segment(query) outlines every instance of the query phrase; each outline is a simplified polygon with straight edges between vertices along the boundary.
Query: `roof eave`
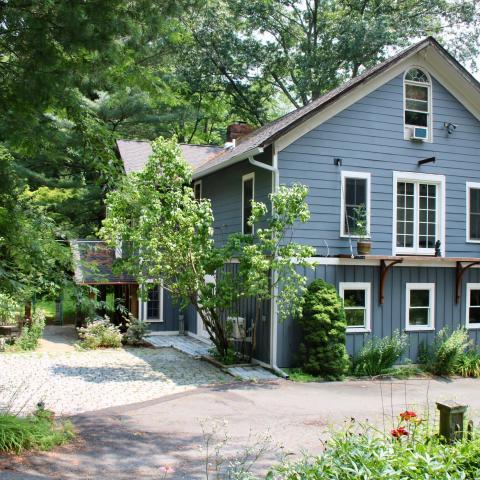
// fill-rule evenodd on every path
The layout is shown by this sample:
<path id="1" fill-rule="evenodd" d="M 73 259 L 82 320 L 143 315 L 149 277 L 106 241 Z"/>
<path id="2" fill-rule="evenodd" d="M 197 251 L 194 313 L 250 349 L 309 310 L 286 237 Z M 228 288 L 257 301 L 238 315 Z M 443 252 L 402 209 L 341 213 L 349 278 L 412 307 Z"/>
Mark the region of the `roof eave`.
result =
<path id="1" fill-rule="evenodd" d="M 197 172 L 194 172 L 192 176 L 193 180 L 196 180 L 200 178 L 232 165 L 246 159 L 263 153 L 264 149 L 261 147 L 256 147 L 240 154 L 232 156 L 231 158 L 224 162 L 213 165 L 210 167 Z"/>

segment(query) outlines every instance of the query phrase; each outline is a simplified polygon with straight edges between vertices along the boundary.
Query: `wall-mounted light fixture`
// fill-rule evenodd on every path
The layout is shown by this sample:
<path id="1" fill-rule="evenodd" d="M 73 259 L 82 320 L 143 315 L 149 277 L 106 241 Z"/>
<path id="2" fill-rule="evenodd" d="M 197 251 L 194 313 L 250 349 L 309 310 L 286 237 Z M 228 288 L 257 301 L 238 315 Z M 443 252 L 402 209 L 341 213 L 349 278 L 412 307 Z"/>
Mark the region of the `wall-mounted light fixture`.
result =
<path id="1" fill-rule="evenodd" d="M 456 130 L 457 126 L 457 125 L 450 122 L 445 122 L 444 124 L 444 128 L 446 128 L 448 134 L 451 135 Z"/>
<path id="2" fill-rule="evenodd" d="M 334 161 L 334 165 L 337 166 L 341 166 L 342 164 L 342 159 L 337 157 L 336 157 L 332 160 Z"/>

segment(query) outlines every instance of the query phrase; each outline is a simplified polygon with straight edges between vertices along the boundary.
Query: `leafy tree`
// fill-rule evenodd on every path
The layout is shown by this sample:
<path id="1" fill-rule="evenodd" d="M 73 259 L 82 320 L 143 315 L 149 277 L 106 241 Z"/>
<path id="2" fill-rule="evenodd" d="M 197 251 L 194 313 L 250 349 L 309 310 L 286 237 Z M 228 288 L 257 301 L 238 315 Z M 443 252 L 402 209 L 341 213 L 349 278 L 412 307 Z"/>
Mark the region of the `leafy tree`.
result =
<path id="1" fill-rule="evenodd" d="M 310 284 L 305 295 L 305 302 L 302 315 L 298 318 L 304 337 L 300 347 L 300 356 L 303 370 L 308 373 L 328 379 L 340 379 L 349 369 L 349 358 L 345 347 L 346 335 L 346 323 L 342 300 L 338 295 L 334 286 L 319 278 Z"/>
<path id="2" fill-rule="evenodd" d="M 192 34 L 194 50 L 193 58 L 202 66 L 209 64 L 214 83 L 230 94 L 236 106 L 242 109 L 253 123 L 263 123 L 267 115 L 265 109 L 268 101 L 275 99 L 274 92 L 281 93 L 290 107 L 299 107 L 382 60 L 397 49 L 427 35 L 433 35 L 448 46 L 460 60 L 474 64 L 479 51 L 480 8 L 477 2 L 462 0 L 452 2 L 447 0 L 254 0 L 246 2 L 241 0 L 211 0 L 191 14 L 185 22 Z"/>
<path id="3" fill-rule="evenodd" d="M 53 222 L 45 215 L 43 211 L 31 203 L 25 188 L 18 180 L 13 167 L 13 159 L 5 147 L 0 145 L 0 217 L 0 291 L 12 293 L 19 299 L 26 300 L 31 298 L 35 294 L 56 294 L 65 280 L 69 270 L 69 250 L 66 245 L 57 241 L 57 234 Z"/>
<path id="4" fill-rule="evenodd" d="M 185 306 L 190 303 L 199 314 L 212 341 L 221 355 L 226 355 L 229 347 L 225 326 L 226 313 L 234 301 L 244 297 L 255 296 L 258 301 L 271 298 L 272 288 L 281 278 L 282 286 L 279 294 L 280 316 L 299 312 L 302 304 L 302 293 L 305 288 L 305 277 L 296 272 L 297 265 L 307 266 L 306 258 L 314 254 L 310 247 L 287 241 L 286 234 L 296 221 L 308 221 L 309 213 L 305 200 L 308 189 L 298 185 L 288 188 L 284 187 L 277 193 L 271 195 L 273 213 L 267 216 L 265 228 L 257 228 L 254 236 L 237 234 L 230 236 L 225 246 L 216 247 L 213 238 L 213 217 L 210 200 L 195 200 L 191 184 L 191 169 L 183 159 L 175 141 L 159 138 L 153 144 L 153 154 L 142 172 L 131 174 L 123 179 L 117 190 L 107 195 L 108 214 L 103 224 L 101 236 L 113 246 L 120 240 L 133 246 L 138 253 L 120 262 L 119 268 L 135 275 L 142 286 L 147 288 L 149 280 L 160 284 Z M 250 222 L 255 225 L 267 214 L 267 206 L 255 201 Z M 222 269 L 235 256 L 239 262 L 239 273 L 236 277 Z M 206 275 L 216 275 L 216 282 L 205 282 Z M 277 272 L 273 278 L 270 272 Z"/>

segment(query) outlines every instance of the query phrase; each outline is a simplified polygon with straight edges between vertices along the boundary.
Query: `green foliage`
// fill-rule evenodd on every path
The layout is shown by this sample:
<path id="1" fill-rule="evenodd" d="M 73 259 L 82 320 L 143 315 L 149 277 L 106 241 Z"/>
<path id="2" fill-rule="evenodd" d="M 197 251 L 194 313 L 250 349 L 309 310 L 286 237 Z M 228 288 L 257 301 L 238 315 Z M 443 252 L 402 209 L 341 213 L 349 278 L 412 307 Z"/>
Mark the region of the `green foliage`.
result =
<path id="1" fill-rule="evenodd" d="M 283 369 L 288 375 L 290 380 L 294 382 L 303 383 L 318 382 L 323 380 L 322 378 L 305 372 L 300 368 L 291 368 L 289 369 Z"/>
<path id="2" fill-rule="evenodd" d="M 119 327 L 112 324 L 107 316 L 102 319 L 96 319 L 88 322 L 86 327 L 78 328 L 78 333 L 81 340 L 79 346 L 86 349 L 109 348 L 120 348 L 122 345 L 122 334 L 120 331 Z"/>
<path id="3" fill-rule="evenodd" d="M 472 377 L 476 378 L 480 377 L 480 351 L 471 349 L 460 355 L 460 356 L 455 367 L 455 372 L 464 377 Z"/>
<path id="4" fill-rule="evenodd" d="M 415 422 L 402 422 L 405 434 L 398 438 L 381 433 L 373 427 L 362 425 L 356 428 L 351 424 L 343 431 L 334 433 L 322 454 L 314 458 L 306 457 L 299 462 L 282 464 L 266 476 L 271 480 L 292 480 L 305 479 L 312 480 L 335 479 L 349 480 L 386 478 L 393 480 L 455 479 L 460 480 L 474 480 L 480 477 L 480 439 L 477 433 L 472 440 L 464 440 L 449 444 L 444 443 L 436 436 L 432 436 L 429 430 L 430 426 L 424 423 L 419 425 Z"/>
<path id="5" fill-rule="evenodd" d="M 368 219 L 366 205 L 362 204 L 354 208 L 354 228 L 351 233 L 361 238 L 365 238 L 369 236 L 368 227 Z"/>
<path id="6" fill-rule="evenodd" d="M 300 358 L 303 372 L 331 380 L 342 378 L 348 370 L 349 361 L 345 346 L 346 336 L 346 321 L 342 301 L 336 291 L 334 286 L 319 278 L 310 284 L 305 295 L 305 300 L 303 308 L 303 314 L 298 320 L 303 333 L 303 340 L 300 346 Z"/>
<path id="7" fill-rule="evenodd" d="M 24 326 L 20 335 L 15 341 L 12 349 L 16 351 L 30 351 L 35 350 L 38 346 L 39 341 L 42 336 L 45 325 L 45 313 L 41 310 L 37 310 L 33 315 L 31 321 Z"/>
<path id="8" fill-rule="evenodd" d="M 45 451 L 50 450 L 56 446 L 62 445 L 74 438 L 73 428 L 70 422 L 64 422 L 60 424 L 55 423 L 52 413 L 42 409 L 38 409 L 34 414 L 26 417 L 15 416 L 10 414 L 0 413 L 0 453 L 7 453 L 20 454 L 25 451 L 34 450 L 38 450 Z"/>
<path id="9" fill-rule="evenodd" d="M 264 228 L 255 228 L 255 235 L 230 235 L 224 247 L 216 247 L 213 238 L 213 217 L 210 199 L 196 200 L 191 186 L 192 173 L 175 141 L 159 138 L 152 144 L 153 154 L 142 172 L 130 174 L 121 181 L 117 190 L 107 196 L 108 214 L 100 234 L 112 247 L 120 240 L 142 252 L 140 263 L 135 254 L 119 263 L 119 268 L 136 276 L 145 292 L 150 281 L 160 284 L 184 306 L 190 303 L 196 309 L 220 355 L 226 356 L 229 345 L 224 319 L 234 302 L 245 297 L 256 297 L 257 304 L 272 297 L 272 287 L 282 282 L 278 300 L 280 318 L 291 312 L 297 313 L 301 308 L 305 277 L 297 272 L 297 266 L 308 266 L 306 259 L 313 254 L 312 248 L 290 242 L 287 235 L 297 221 L 306 222 L 309 216 L 308 207 L 305 201 L 307 189 L 301 186 L 283 187 L 270 197 L 274 212 L 265 219 L 269 208 L 261 203 L 253 202 L 250 222 L 257 225 L 262 219 L 265 223 Z M 233 275 L 223 268 L 233 257 L 238 259 L 238 275 Z M 272 279 L 271 271 L 276 272 L 276 277 Z M 214 275 L 215 281 L 205 280 Z"/>
<path id="10" fill-rule="evenodd" d="M 13 325 L 17 323 L 20 308 L 20 304 L 10 295 L 0 292 L 0 325 Z"/>
<path id="11" fill-rule="evenodd" d="M 455 373 L 457 365 L 471 344 L 471 341 L 465 328 L 460 328 L 450 333 L 449 329 L 446 327 L 438 332 L 432 345 L 427 345 L 426 343 L 422 343 L 419 348 L 419 360 L 424 366 L 426 370 L 433 374 L 440 375 L 447 375 Z"/>
<path id="12" fill-rule="evenodd" d="M 127 330 L 124 336 L 125 343 L 132 345 L 138 345 L 143 343 L 145 337 L 148 333 L 149 328 L 147 322 L 138 319 L 129 313 L 126 320 Z"/>
<path id="13" fill-rule="evenodd" d="M 352 368 L 354 374 L 362 376 L 366 375 L 371 376 L 388 373 L 393 366 L 404 353 L 408 346 L 408 335 L 395 331 L 391 337 L 374 338 L 366 342 L 356 358 L 354 358 Z"/>
<path id="14" fill-rule="evenodd" d="M 220 354 L 216 348 L 213 348 L 209 350 L 210 355 L 219 362 L 224 365 L 231 365 L 238 364 L 241 360 L 238 354 L 233 348 L 229 347 L 225 354 Z"/>

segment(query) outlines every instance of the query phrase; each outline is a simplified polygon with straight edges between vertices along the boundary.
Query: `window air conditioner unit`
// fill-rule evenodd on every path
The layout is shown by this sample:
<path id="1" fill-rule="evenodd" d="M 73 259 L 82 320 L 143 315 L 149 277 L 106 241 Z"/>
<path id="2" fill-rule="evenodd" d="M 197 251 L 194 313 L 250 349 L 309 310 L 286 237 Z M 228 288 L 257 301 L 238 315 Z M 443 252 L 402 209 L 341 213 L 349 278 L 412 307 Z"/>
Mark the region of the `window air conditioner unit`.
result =
<path id="1" fill-rule="evenodd" d="M 413 140 L 418 141 L 422 141 L 427 140 L 428 136 L 428 128 L 424 127 L 412 127 L 411 131 L 411 135 L 410 139 Z"/>

